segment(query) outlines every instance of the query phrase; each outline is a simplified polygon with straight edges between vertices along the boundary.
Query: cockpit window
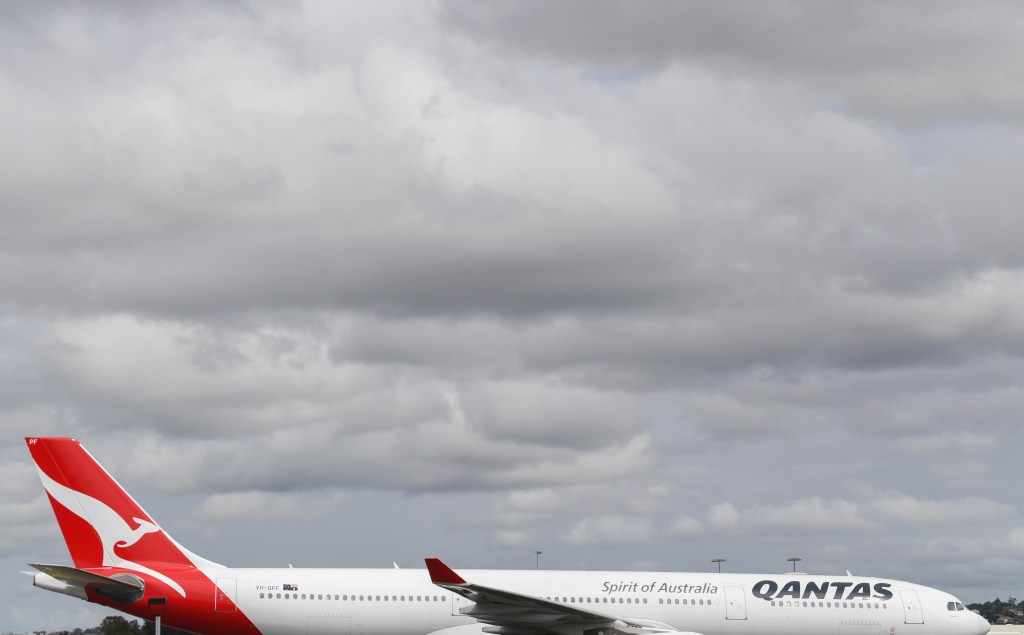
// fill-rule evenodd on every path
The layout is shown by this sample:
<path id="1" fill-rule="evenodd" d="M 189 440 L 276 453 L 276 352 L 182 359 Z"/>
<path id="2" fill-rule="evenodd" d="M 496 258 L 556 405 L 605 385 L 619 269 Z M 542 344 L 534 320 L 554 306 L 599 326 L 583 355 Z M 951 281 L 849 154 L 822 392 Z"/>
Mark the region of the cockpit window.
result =
<path id="1" fill-rule="evenodd" d="M 965 609 L 964 605 L 957 601 L 956 606 L 957 611 L 961 611 L 965 610 Z"/>
<path id="2" fill-rule="evenodd" d="M 956 606 L 955 608 L 956 603 L 952 601 L 947 603 L 947 610 L 952 611 L 956 611 Z"/>

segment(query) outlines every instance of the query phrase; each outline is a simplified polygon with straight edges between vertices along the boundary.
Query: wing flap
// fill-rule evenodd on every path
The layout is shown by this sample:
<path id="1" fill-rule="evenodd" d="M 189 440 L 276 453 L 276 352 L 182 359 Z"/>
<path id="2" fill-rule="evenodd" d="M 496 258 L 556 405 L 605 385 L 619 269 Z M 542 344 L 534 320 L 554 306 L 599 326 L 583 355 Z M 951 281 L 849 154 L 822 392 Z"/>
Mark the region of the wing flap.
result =
<path id="1" fill-rule="evenodd" d="M 459 612 L 489 626 L 482 627 L 484 632 L 499 635 L 534 635 L 539 631 L 564 635 L 577 632 L 583 634 L 592 630 L 604 632 L 608 635 L 616 633 L 628 633 L 632 635 L 653 635 L 659 633 L 678 633 L 678 629 L 670 625 L 653 620 L 621 619 L 613 615 L 511 591 L 468 582 L 437 558 L 429 558 L 425 560 L 433 583 L 473 602 L 471 606 L 461 608 Z"/>
<path id="2" fill-rule="evenodd" d="M 434 584 L 458 594 L 474 603 L 472 607 L 465 607 L 459 611 L 486 623 L 503 626 L 532 626 L 541 624 L 572 623 L 601 624 L 616 621 L 614 616 L 519 593 L 468 582 L 437 558 L 427 558 L 426 564 Z"/>

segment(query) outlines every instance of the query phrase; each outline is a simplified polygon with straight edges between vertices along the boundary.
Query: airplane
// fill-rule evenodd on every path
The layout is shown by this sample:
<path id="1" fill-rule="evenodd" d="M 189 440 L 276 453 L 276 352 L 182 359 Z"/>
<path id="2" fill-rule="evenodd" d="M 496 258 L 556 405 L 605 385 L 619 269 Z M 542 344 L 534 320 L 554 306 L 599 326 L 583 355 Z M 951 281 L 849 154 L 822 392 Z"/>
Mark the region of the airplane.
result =
<path id="1" fill-rule="evenodd" d="M 426 558 L 424 569 L 229 568 L 196 555 L 172 539 L 74 438 L 26 437 L 26 442 L 72 558 L 73 565 L 34 564 L 33 585 L 197 634 L 280 635 L 972 635 L 987 635 L 989 623 L 953 596 L 937 589 L 895 580 L 846 575 L 690 573 L 616 571 L 486 570 L 453 570 L 438 558 Z"/>

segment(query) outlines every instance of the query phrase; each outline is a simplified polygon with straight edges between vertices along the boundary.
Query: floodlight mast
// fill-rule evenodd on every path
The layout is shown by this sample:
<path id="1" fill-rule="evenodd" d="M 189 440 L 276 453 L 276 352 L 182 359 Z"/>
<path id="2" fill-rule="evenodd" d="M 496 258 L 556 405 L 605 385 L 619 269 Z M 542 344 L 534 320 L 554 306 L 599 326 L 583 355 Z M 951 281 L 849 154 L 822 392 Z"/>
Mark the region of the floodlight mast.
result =
<path id="1" fill-rule="evenodd" d="M 166 610 L 167 604 L 167 598 L 163 597 L 154 597 L 149 600 L 148 605 L 154 616 L 155 629 L 154 630 L 155 635 L 161 635 L 161 615 Z"/>

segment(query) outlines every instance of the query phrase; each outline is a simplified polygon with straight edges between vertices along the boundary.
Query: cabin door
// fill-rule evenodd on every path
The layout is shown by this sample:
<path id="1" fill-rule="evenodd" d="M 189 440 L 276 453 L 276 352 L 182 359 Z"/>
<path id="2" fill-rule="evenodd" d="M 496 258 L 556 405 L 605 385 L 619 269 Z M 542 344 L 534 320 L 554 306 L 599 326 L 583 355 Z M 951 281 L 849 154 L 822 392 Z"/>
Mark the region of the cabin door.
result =
<path id="1" fill-rule="evenodd" d="M 726 585 L 725 590 L 727 614 L 726 616 L 728 620 L 746 620 L 745 599 L 743 587 L 738 585 Z"/>
<path id="2" fill-rule="evenodd" d="M 215 612 L 232 612 L 236 611 L 236 604 L 237 582 L 236 578 L 221 577 L 216 579 L 215 584 L 215 595 L 214 608 Z"/>
<path id="3" fill-rule="evenodd" d="M 901 590 L 899 593 L 903 604 L 905 615 L 905 623 L 910 624 L 924 624 L 923 611 L 916 591 L 908 590 Z"/>

